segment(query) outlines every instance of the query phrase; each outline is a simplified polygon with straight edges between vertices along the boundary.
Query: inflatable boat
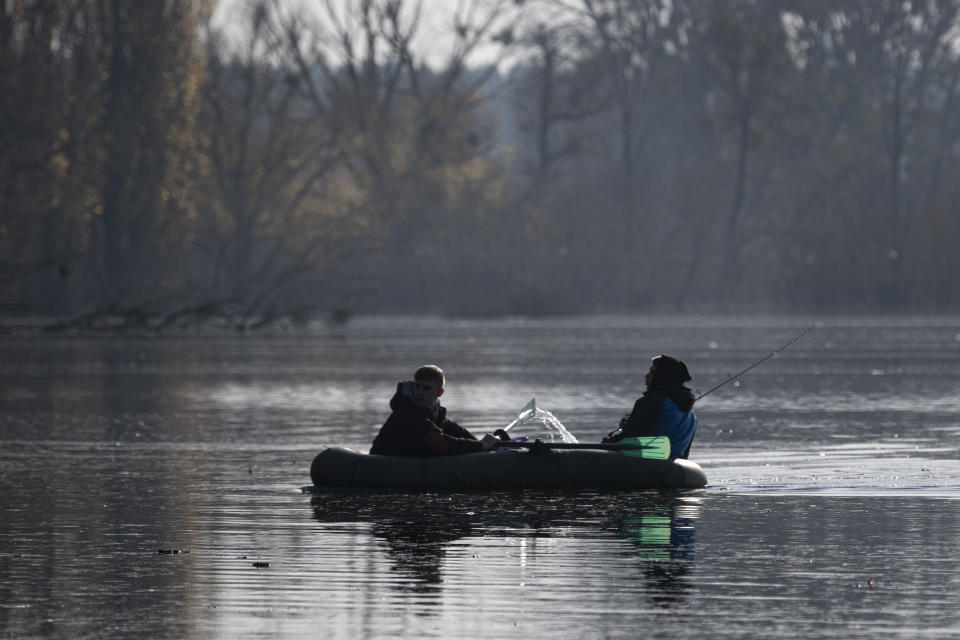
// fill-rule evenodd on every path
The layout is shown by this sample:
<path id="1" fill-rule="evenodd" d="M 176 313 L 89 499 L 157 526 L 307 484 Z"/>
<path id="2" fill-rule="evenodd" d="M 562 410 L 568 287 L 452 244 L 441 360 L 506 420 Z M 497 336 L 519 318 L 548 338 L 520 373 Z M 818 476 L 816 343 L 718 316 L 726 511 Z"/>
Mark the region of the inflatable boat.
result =
<path id="1" fill-rule="evenodd" d="M 436 457 L 404 457 L 372 455 L 341 447 L 328 447 L 317 455 L 311 464 L 311 478 L 315 486 L 458 490 L 477 489 L 570 488 L 628 488 L 632 489 L 697 488 L 707 485 L 707 476 L 698 464 L 684 459 L 658 460 L 624 455 L 618 451 L 583 448 L 572 450 L 555 450 L 545 455 L 507 450 Z"/>

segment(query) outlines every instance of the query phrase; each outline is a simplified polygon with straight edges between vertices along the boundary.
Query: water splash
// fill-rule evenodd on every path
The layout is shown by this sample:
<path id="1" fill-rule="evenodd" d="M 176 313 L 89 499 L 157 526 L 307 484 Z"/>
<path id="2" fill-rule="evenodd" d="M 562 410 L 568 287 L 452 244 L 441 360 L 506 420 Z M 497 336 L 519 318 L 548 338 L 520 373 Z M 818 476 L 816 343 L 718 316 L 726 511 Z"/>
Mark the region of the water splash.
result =
<path id="1" fill-rule="evenodd" d="M 525 416 L 517 422 L 517 426 L 527 426 L 522 431 L 525 436 L 531 440 L 538 438 L 545 442 L 577 443 L 578 441 L 551 412 L 536 407 L 535 411 Z"/>

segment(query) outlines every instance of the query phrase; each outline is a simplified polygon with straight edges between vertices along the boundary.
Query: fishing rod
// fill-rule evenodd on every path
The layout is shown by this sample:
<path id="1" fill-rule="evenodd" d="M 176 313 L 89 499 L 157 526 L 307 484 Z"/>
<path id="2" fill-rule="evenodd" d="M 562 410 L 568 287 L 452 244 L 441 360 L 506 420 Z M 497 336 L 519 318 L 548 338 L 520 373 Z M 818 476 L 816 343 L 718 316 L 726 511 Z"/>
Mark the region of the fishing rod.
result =
<path id="1" fill-rule="evenodd" d="M 749 366 L 741 371 L 730 377 L 714 387 L 696 397 L 695 402 L 726 385 L 768 360 L 797 342 L 813 328 L 814 324 L 809 325 L 801 333 L 767 355 L 763 358 L 753 363 Z"/>

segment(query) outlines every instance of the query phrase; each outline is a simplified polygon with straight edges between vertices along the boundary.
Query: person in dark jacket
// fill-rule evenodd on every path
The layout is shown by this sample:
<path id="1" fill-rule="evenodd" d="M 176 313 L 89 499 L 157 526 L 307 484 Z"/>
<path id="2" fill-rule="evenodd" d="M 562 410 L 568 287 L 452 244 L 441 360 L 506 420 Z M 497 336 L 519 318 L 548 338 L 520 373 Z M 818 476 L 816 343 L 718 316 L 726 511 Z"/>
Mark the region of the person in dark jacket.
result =
<path id="1" fill-rule="evenodd" d="M 424 365 L 417 370 L 412 381 L 398 382 L 396 393 L 390 401 L 392 412 L 374 440 L 370 454 L 401 456 L 432 456 L 451 455 L 492 450 L 499 439 L 488 433 L 480 441 L 465 428 L 446 418 L 446 409 L 438 402 L 445 389 L 445 377 L 441 369 L 434 365 Z"/>
<path id="2" fill-rule="evenodd" d="M 695 400 L 693 392 L 683 384 L 692 379 L 684 362 L 672 356 L 663 354 L 654 358 L 645 379 L 646 391 L 636 402 L 631 413 L 621 420 L 619 428 L 606 436 L 602 442 L 611 443 L 629 437 L 669 436 L 671 445 L 671 458 L 688 458 L 696 427 L 696 418 L 692 410 Z"/>

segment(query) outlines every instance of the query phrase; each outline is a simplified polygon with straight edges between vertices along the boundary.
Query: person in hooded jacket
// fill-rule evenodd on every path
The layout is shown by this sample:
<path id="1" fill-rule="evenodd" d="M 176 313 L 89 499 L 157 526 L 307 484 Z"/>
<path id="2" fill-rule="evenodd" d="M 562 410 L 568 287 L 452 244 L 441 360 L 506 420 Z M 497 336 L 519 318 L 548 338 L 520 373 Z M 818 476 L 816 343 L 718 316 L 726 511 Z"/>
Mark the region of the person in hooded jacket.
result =
<path id="1" fill-rule="evenodd" d="M 672 458 L 688 458 L 696 427 L 696 418 L 692 409 L 695 401 L 693 391 L 682 384 L 692 379 L 684 362 L 672 356 L 663 354 L 653 358 L 650 368 L 645 378 L 646 391 L 636 402 L 631 413 L 621 420 L 619 428 L 607 435 L 601 442 L 613 443 L 629 437 L 669 436 Z"/>
<path id="2" fill-rule="evenodd" d="M 435 365 L 424 365 L 415 372 L 414 380 L 398 383 L 396 392 L 390 401 L 391 413 L 373 442 L 370 453 L 378 455 L 407 456 L 434 456 L 451 455 L 492 450 L 500 439 L 488 433 L 480 441 L 465 428 L 446 418 L 446 410 L 439 402 L 439 397 L 444 393 L 445 377 L 442 370 Z"/>

